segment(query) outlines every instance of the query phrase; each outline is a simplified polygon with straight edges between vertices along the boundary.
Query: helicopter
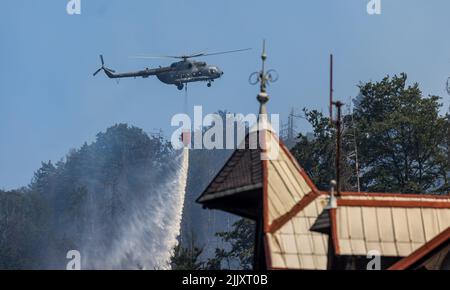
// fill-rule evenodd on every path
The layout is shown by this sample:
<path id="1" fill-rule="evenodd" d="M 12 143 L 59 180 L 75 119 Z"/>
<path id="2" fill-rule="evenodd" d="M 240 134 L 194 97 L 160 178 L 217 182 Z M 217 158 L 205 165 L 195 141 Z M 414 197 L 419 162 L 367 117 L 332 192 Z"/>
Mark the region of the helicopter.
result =
<path id="1" fill-rule="evenodd" d="M 100 71 L 104 71 L 107 77 L 114 79 L 137 77 L 147 78 L 150 76 L 155 76 L 163 83 L 176 86 L 180 90 L 186 87 L 187 83 L 205 81 L 210 88 L 213 81 L 223 76 L 223 71 L 214 65 L 209 65 L 205 62 L 192 60 L 194 58 L 216 55 L 246 51 L 252 49 L 250 48 L 235 50 L 211 53 L 199 53 L 187 55 L 175 56 L 135 56 L 131 58 L 144 59 L 164 58 L 181 59 L 181 61 L 175 62 L 168 67 L 148 68 L 139 71 L 122 73 L 116 73 L 116 71 L 106 67 L 105 66 L 103 55 L 100 55 L 101 67 L 92 76 L 96 76 Z"/>

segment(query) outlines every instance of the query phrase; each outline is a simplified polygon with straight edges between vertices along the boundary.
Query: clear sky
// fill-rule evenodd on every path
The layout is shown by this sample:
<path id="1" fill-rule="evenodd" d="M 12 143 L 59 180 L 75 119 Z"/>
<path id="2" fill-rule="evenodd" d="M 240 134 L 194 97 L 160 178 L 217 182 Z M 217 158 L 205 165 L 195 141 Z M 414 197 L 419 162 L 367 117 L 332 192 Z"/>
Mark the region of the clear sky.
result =
<path id="1" fill-rule="evenodd" d="M 175 128 L 169 127 L 172 115 L 183 111 L 183 94 L 174 87 L 160 83 L 156 78 L 122 80 L 118 85 L 101 74 L 94 79 L 91 74 L 100 66 L 98 55 L 102 53 L 108 66 L 119 71 L 125 71 L 170 64 L 170 60 L 132 60 L 128 56 L 142 53 L 155 54 L 179 54 L 205 50 L 218 51 L 252 47 L 253 51 L 205 58 L 209 63 L 216 64 L 226 73 L 208 89 L 205 83 L 192 84 L 189 88 L 189 105 L 203 105 L 205 113 L 211 113 L 220 109 L 247 114 L 257 111 L 256 94 L 257 88 L 248 84 L 248 75 L 260 68 L 259 54 L 262 39 L 267 38 L 268 66 L 279 71 L 280 80 L 269 88 L 271 98 L 268 108 L 271 113 L 279 113 L 285 119 L 291 107 L 306 107 L 326 110 L 328 91 L 328 55 L 332 52 L 335 56 L 335 93 L 344 101 L 358 93 L 356 86 L 360 81 L 379 80 L 385 75 L 406 72 L 411 80 L 419 82 L 425 94 L 436 94 L 442 96 L 448 108 L 450 98 L 445 92 L 445 82 L 450 73 L 450 0 L 382 0 L 382 15 L 372 17 L 366 13 L 367 0 L 252 1 L 234 0 L 151 0 L 81 0 L 83 14 L 70 16 L 66 13 L 67 0 L 1 0 L 0 16 L 0 188 L 11 189 L 27 184 L 42 161 L 59 161 L 70 149 L 95 140 L 95 134 L 116 123 L 125 122 L 142 128 L 148 132 L 163 129 L 168 137 Z M 298 129 L 307 131 L 308 125 L 299 120 Z"/>

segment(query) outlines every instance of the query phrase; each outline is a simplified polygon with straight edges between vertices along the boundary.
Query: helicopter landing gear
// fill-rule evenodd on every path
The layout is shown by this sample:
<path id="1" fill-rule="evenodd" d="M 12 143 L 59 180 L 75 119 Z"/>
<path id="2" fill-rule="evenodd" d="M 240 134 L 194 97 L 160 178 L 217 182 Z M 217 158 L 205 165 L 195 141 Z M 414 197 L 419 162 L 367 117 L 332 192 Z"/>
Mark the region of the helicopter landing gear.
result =
<path id="1" fill-rule="evenodd" d="M 184 85 L 182 84 L 178 84 L 177 87 L 177 89 L 181 91 L 182 89 L 183 91 Z"/>
<path id="2" fill-rule="evenodd" d="M 207 87 L 211 87 L 212 83 L 211 85 L 211 82 L 208 82 L 207 85 Z"/>

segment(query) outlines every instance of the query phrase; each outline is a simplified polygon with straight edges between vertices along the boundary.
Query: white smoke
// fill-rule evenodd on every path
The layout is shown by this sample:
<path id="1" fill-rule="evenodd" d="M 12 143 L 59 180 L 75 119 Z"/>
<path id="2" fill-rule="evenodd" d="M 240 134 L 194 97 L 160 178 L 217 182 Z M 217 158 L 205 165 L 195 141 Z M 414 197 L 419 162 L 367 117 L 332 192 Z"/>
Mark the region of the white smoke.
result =
<path id="1" fill-rule="evenodd" d="M 95 269 L 170 269 L 170 259 L 173 252 L 173 248 L 177 245 L 180 232 L 182 215 L 185 197 L 189 158 L 189 150 L 185 147 L 173 162 L 175 168 L 172 172 L 168 172 L 165 180 L 153 188 L 148 189 L 149 193 L 145 199 L 133 208 L 133 213 L 119 224 L 120 237 L 110 241 L 112 245 L 106 252 L 99 248 L 93 260 L 86 256 L 85 262 L 86 268 Z"/>

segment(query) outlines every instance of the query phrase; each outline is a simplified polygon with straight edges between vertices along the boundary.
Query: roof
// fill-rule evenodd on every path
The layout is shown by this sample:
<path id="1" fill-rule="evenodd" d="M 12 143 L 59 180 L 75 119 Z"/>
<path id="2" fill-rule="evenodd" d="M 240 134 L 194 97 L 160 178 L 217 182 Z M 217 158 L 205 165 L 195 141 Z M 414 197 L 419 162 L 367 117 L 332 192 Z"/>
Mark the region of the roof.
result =
<path id="1" fill-rule="evenodd" d="M 313 232 L 309 230 L 319 214 L 323 209 L 326 204 L 326 195 L 321 195 L 316 198 L 302 210 L 298 211 L 298 213 L 277 230 L 265 234 L 267 247 L 266 252 L 268 258 L 268 269 L 295 269 L 318 270 L 323 270 L 327 269 L 328 242 L 328 236 L 325 234 Z"/>
<path id="2" fill-rule="evenodd" d="M 262 172 L 261 151 L 254 143 L 257 137 L 256 131 L 247 135 L 239 147 L 244 149 L 236 149 L 222 168 L 207 187 L 198 199 L 197 201 L 201 203 L 206 203 L 207 201 L 251 190 L 262 188 Z"/>
<path id="3" fill-rule="evenodd" d="M 258 135 L 257 149 L 249 149 L 237 150 L 227 162 L 197 201 L 208 207 L 217 208 L 259 220 L 262 214 L 262 225 L 267 268 L 272 269 L 326 269 L 327 264 L 328 238 L 325 234 L 313 232 L 309 230 L 325 206 L 325 200 L 326 196 L 322 195 L 283 143 L 277 137 L 267 119 L 266 106 L 269 98 L 266 92 L 267 82 L 274 81 L 269 72 L 265 73 L 264 65 L 259 75 L 260 91 L 257 97 L 260 105 L 257 133 L 252 133 Z M 252 143 L 253 135 L 249 134 L 244 141 L 246 145 Z M 266 61 L 265 45 L 263 45 L 262 62 Z"/>
<path id="4" fill-rule="evenodd" d="M 443 253 L 447 255 L 448 251 L 448 246 L 450 243 L 450 227 L 444 231 L 418 249 L 408 256 L 399 261 L 389 268 L 388 270 L 404 270 L 412 268 L 422 261 L 426 260 L 436 254 L 435 252 L 441 248 L 447 246 L 447 253 Z"/>
<path id="5" fill-rule="evenodd" d="M 305 202 L 310 203 L 315 196 L 319 195 L 319 192 L 304 170 L 300 166 L 284 144 L 273 134 L 267 134 L 267 138 L 272 144 L 276 144 L 278 156 L 272 159 L 264 160 L 264 194 L 266 207 L 264 209 L 266 216 L 266 231 L 279 228 L 289 219 L 294 216 L 302 209 L 306 206 Z M 299 202 L 303 200 L 303 204 Z"/>
<path id="6" fill-rule="evenodd" d="M 321 194 L 305 172 L 300 166 L 284 144 L 278 138 L 271 128 L 260 132 L 260 146 L 254 146 L 256 132 L 249 133 L 239 148 L 246 148 L 236 150 L 200 196 L 197 201 L 209 207 L 222 209 L 247 217 L 252 217 L 254 212 L 241 210 L 243 201 L 248 203 L 248 194 L 253 193 L 252 198 L 262 199 L 262 205 L 263 225 L 266 244 L 265 250 L 269 268 L 326 269 L 326 259 L 328 244 L 326 235 L 308 231 L 314 221 L 321 212 L 326 202 L 324 197 L 317 199 Z M 294 251 L 293 244 L 297 244 L 298 248 Z M 259 191 L 259 195 L 255 195 L 255 191 Z M 252 203 L 257 207 L 257 202 Z M 236 199 L 239 195 L 241 199 Z"/>
<path id="7" fill-rule="evenodd" d="M 257 220 L 262 216 L 264 240 L 264 250 L 268 269 L 328 269 L 328 252 L 331 246 L 335 255 L 364 256 L 371 250 L 377 250 L 383 257 L 405 257 L 432 240 L 450 226 L 450 195 L 440 196 L 435 195 L 366 193 L 342 192 L 336 201 L 337 208 L 329 210 L 328 215 L 330 222 L 326 224 L 327 215 L 323 214 L 329 197 L 329 193 L 319 191 L 303 169 L 271 128 L 265 128 L 258 131 L 251 131 L 219 172 L 196 201 L 210 208 L 216 208 Z M 320 228 L 320 232 L 312 231 L 311 228 Z M 324 229 L 328 224 L 329 230 Z"/>
<path id="8" fill-rule="evenodd" d="M 322 233 L 311 231 L 312 227 L 323 212 L 327 203 L 328 193 L 319 191 L 286 147 L 271 130 L 263 130 L 260 141 L 264 150 L 250 146 L 253 139 L 251 133 L 245 137 L 245 149 L 236 150 L 199 198 L 199 202 L 206 204 L 219 201 L 219 206 L 215 207 L 246 216 L 256 216 L 256 211 L 249 215 L 242 210 L 233 210 L 229 207 L 242 207 L 242 202 L 233 198 L 252 192 L 254 195 L 246 200 L 248 206 L 249 200 L 262 199 L 262 210 L 266 260 L 268 269 L 327 269 L 328 237 L 326 230 Z M 418 248 L 422 246 L 450 226 L 450 196 L 343 192 L 337 199 L 337 209 L 330 211 L 332 242 L 336 255 L 355 255 L 366 256 L 369 250 L 378 250 L 382 256 L 405 257 Z M 264 158 L 264 154 L 268 154 L 272 158 Z"/>
<path id="9" fill-rule="evenodd" d="M 335 253 L 339 255 L 345 255 L 366 256 L 370 250 L 377 250 L 382 256 L 393 257 L 405 257 L 434 238 L 450 226 L 450 196 L 424 195 L 379 194 L 375 193 L 344 193 L 337 200 L 337 209 L 331 213 L 332 235 Z"/>
<path id="10" fill-rule="evenodd" d="M 268 269 L 327 269 L 328 235 L 313 232 L 309 229 L 327 204 L 327 197 L 319 191 L 283 143 L 273 134 L 267 134 L 268 143 L 274 144 L 278 151 L 278 157 L 263 161 L 264 167 L 264 185 L 263 190 L 265 247 Z"/>

